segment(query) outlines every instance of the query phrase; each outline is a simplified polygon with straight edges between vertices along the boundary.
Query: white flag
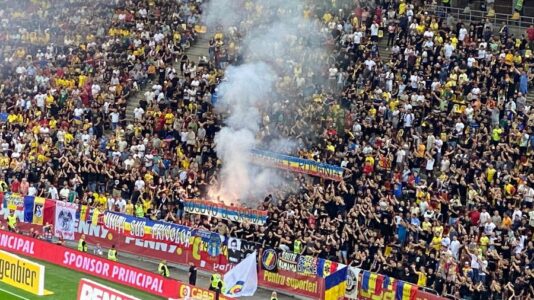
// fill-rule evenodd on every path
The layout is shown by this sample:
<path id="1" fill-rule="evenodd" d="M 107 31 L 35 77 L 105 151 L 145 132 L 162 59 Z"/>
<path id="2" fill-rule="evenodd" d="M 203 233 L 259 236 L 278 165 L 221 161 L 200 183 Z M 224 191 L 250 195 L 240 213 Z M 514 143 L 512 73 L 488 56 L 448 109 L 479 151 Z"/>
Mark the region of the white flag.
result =
<path id="1" fill-rule="evenodd" d="M 243 260 L 228 272 L 224 276 L 224 284 L 225 288 L 224 295 L 231 297 L 253 296 L 257 288 L 258 284 L 257 271 L 257 252 L 255 251 L 250 254 Z"/>

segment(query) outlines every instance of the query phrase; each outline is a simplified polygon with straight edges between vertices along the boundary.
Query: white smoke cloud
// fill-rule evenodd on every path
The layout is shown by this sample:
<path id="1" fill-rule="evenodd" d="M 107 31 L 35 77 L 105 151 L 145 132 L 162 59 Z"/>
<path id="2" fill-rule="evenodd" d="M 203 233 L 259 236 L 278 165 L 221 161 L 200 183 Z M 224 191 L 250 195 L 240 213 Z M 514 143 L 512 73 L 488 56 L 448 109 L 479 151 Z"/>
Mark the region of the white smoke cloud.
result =
<path id="1" fill-rule="evenodd" d="M 212 0 L 204 7 L 204 21 L 210 29 L 236 27 L 231 31 L 234 35 L 238 29 L 243 37 L 239 42 L 244 60 L 244 64 L 237 66 L 231 66 L 226 69 L 224 79 L 218 88 L 218 101 L 215 108 L 227 116 L 224 122 L 224 126 L 215 136 L 216 152 L 223 165 L 219 178 L 220 188 L 213 194 L 220 195 L 225 201 L 234 202 L 238 199 L 241 205 L 250 206 L 252 200 L 270 193 L 274 186 L 285 182 L 274 170 L 252 165 L 249 160 L 249 151 L 256 148 L 288 153 L 295 148 L 296 143 L 286 138 L 276 136 L 264 144 L 261 140 L 263 113 L 271 109 L 274 104 L 280 102 L 284 96 L 277 87 L 286 78 L 293 76 L 293 68 L 298 64 L 302 69 L 302 77 L 317 71 L 325 54 L 315 35 L 317 24 L 305 19 L 303 14 L 304 4 L 299 0 L 248 1 L 252 5 L 244 6 L 245 1 Z M 270 132 L 275 132 L 275 128 L 269 128 Z M 311 78 L 305 78 L 311 83 Z"/>

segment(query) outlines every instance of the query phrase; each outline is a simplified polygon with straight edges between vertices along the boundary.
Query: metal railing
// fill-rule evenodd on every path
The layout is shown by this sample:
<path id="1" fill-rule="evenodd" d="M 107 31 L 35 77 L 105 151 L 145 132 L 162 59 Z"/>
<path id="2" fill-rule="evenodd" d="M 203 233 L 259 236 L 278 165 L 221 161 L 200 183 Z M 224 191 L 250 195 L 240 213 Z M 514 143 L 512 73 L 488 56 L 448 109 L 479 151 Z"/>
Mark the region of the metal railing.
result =
<path id="1" fill-rule="evenodd" d="M 499 27 L 505 24 L 512 29 L 523 31 L 527 28 L 532 24 L 534 24 L 534 17 L 521 16 L 519 20 L 512 20 L 512 14 L 504 14 L 496 13 L 488 17 L 488 12 L 479 10 L 451 7 L 440 6 L 436 6 L 430 7 L 431 12 L 440 17 L 445 17 L 452 15 L 455 19 L 460 20 L 471 22 L 472 21 L 478 21 L 483 19 L 487 19 L 493 23 L 494 27 Z"/>

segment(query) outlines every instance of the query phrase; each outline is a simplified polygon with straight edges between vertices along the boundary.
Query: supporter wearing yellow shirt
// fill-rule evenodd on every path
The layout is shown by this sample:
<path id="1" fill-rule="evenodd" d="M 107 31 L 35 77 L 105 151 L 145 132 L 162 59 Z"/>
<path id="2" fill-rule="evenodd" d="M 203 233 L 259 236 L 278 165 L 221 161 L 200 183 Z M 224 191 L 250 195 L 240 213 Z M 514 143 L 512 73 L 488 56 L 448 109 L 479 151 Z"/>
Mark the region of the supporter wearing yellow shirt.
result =
<path id="1" fill-rule="evenodd" d="M 64 136 L 64 139 L 66 144 L 70 144 L 73 141 L 74 137 L 70 132 L 66 132 Z"/>
<path id="2" fill-rule="evenodd" d="M 323 15 L 322 19 L 324 23 L 329 23 L 332 19 L 333 18 L 331 14 L 328 12 L 327 12 Z"/>
<path id="3" fill-rule="evenodd" d="M 431 241 L 431 247 L 435 250 L 439 252 L 441 248 L 442 244 L 441 245 L 442 239 L 440 236 L 434 236 Z"/>
<path id="4" fill-rule="evenodd" d="M 146 214 L 149 208 L 150 209 L 152 205 L 152 200 L 149 198 L 146 199 L 142 198 L 141 199 L 143 205 L 143 209 L 145 213 Z"/>
<path id="5" fill-rule="evenodd" d="M 150 185 L 151 184 L 153 184 L 153 180 L 154 176 L 150 173 L 152 172 L 148 172 L 144 175 L 144 179 L 146 183 Z"/>
<path id="6" fill-rule="evenodd" d="M 517 54 L 516 54 L 513 59 L 515 65 L 517 66 L 521 65 L 522 61 L 522 59 L 521 55 Z"/>
<path id="7" fill-rule="evenodd" d="M 132 200 L 128 200 L 128 201 L 125 207 L 125 214 L 132 216 L 133 216 L 134 212 L 134 207 L 131 201 Z"/>
<path id="8" fill-rule="evenodd" d="M 459 75 L 458 82 L 461 86 L 462 84 L 467 82 L 469 79 L 466 73 L 462 73 Z"/>
<path id="9" fill-rule="evenodd" d="M 8 117 L 8 123 L 17 123 L 17 119 L 18 119 L 16 114 L 9 114 Z"/>
<path id="10" fill-rule="evenodd" d="M 439 25 L 435 19 L 432 19 L 432 21 L 430 25 L 430 29 L 435 32 L 438 32 L 439 30 Z"/>
<path id="11" fill-rule="evenodd" d="M 0 154 L 0 168 L 4 169 L 9 167 L 10 159 L 8 156 L 3 156 L 5 155 Z"/>
<path id="12" fill-rule="evenodd" d="M 80 74 L 78 78 L 78 87 L 83 87 L 87 79 L 87 76 L 86 76 L 82 74 Z"/>
<path id="13" fill-rule="evenodd" d="M 416 29 L 418 33 L 419 34 L 423 34 L 425 30 L 425 26 L 422 22 L 421 24 L 418 24 L 416 28 Z"/>
<path id="14" fill-rule="evenodd" d="M 426 287 L 427 283 L 427 276 L 424 267 L 422 267 L 421 266 L 420 271 L 417 272 L 418 278 L 417 285 L 422 287 Z"/>
<path id="15" fill-rule="evenodd" d="M 515 194 L 516 189 L 515 189 L 514 185 L 513 185 L 509 182 L 505 184 L 504 188 L 507 195 L 511 195 Z"/>
<path id="16" fill-rule="evenodd" d="M 40 125 L 37 124 L 33 126 L 32 131 L 33 133 L 37 135 L 38 134 L 40 133 L 40 127 L 41 129 Z"/>
<path id="17" fill-rule="evenodd" d="M 397 108 L 399 104 L 399 100 L 397 98 L 393 98 L 389 103 L 389 106 L 391 111 L 395 111 Z"/>
<path id="18" fill-rule="evenodd" d="M 174 116 L 169 110 L 165 115 L 165 124 L 170 125 L 172 125 L 174 121 Z"/>
<path id="19" fill-rule="evenodd" d="M 401 15 L 405 14 L 406 10 L 406 4 L 404 0 L 401 0 L 401 1 L 399 5 L 399 15 Z"/>
<path id="20" fill-rule="evenodd" d="M 451 39 L 450 37 L 451 44 L 454 48 L 455 49 L 457 48 L 458 40 L 456 36 L 454 35 L 452 35 Z"/>
<path id="21" fill-rule="evenodd" d="M 479 242 L 480 244 L 480 248 L 483 254 L 484 253 L 487 251 L 489 243 L 489 236 L 488 238 L 487 234 L 483 234 Z"/>
<path id="22" fill-rule="evenodd" d="M 495 145 L 499 143 L 501 139 L 501 134 L 505 131 L 499 127 L 497 127 L 492 130 L 492 139 Z"/>
<path id="23" fill-rule="evenodd" d="M 438 45 L 443 45 L 444 40 L 443 39 L 440 35 L 436 35 L 435 39 L 434 37 L 434 42 Z"/>
<path id="24" fill-rule="evenodd" d="M 373 118 L 375 118 L 377 110 L 375 110 L 377 109 L 373 106 L 372 105 L 369 111 L 369 116 Z"/>
<path id="25" fill-rule="evenodd" d="M 487 169 L 486 173 L 486 177 L 487 181 L 491 183 L 492 181 L 493 183 L 495 172 L 496 174 L 496 170 L 493 166 L 489 165 L 491 166 Z"/>
<path id="26" fill-rule="evenodd" d="M 511 65 L 513 62 L 513 58 L 514 58 L 513 54 L 509 51 L 505 56 L 505 63 Z"/>
<path id="27" fill-rule="evenodd" d="M 435 237 L 436 236 L 442 237 L 442 235 L 444 230 L 443 226 L 438 223 L 436 223 L 438 224 L 432 227 L 432 231 Z"/>
<path id="28" fill-rule="evenodd" d="M 97 193 L 93 193 L 94 203 L 96 207 L 104 206 L 106 204 L 107 200 L 105 196 L 106 195 L 100 195 Z"/>
<path id="29" fill-rule="evenodd" d="M 48 94 L 45 101 L 47 109 L 48 108 L 52 107 L 50 106 L 54 103 L 54 99 L 55 100 L 53 95 L 49 94 Z"/>

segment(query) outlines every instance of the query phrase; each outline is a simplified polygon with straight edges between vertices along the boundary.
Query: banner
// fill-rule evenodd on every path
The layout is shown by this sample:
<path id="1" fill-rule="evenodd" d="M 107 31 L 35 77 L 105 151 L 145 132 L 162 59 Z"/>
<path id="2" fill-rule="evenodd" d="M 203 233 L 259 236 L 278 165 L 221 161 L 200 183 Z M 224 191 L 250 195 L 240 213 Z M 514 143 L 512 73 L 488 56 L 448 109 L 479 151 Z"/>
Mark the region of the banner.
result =
<path id="1" fill-rule="evenodd" d="M 188 245 L 193 234 L 193 229 L 187 226 L 158 221 L 154 221 L 144 218 L 138 218 L 133 216 L 107 211 L 104 214 L 104 226 L 108 229 L 112 230 L 120 234 L 124 234 L 131 237 L 139 238 L 157 241 L 168 242 L 179 245 Z"/>
<path id="2" fill-rule="evenodd" d="M 309 256 L 303 256 L 293 253 L 285 252 L 281 252 L 274 249 L 264 249 L 261 255 L 261 264 L 259 274 L 259 278 L 260 286 L 272 289 L 278 289 L 286 291 L 292 294 L 295 294 L 316 299 L 324 299 L 324 281 L 321 277 L 317 276 L 317 261 L 320 259 Z M 315 260 L 315 266 L 313 263 Z"/>
<path id="3" fill-rule="evenodd" d="M 253 296 L 256 291 L 258 286 L 257 261 L 257 251 L 248 256 L 231 270 L 224 275 L 224 286 L 227 288 L 224 292 L 225 295 L 231 297 L 236 297 Z"/>
<path id="4" fill-rule="evenodd" d="M 349 267 L 345 299 L 373 300 L 376 299 L 399 300 L 441 300 L 446 298 L 441 297 L 419 289 L 417 285 L 409 283 L 384 275 L 362 270 L 358 268 Z"/>
<path id="5" fill-rule="evenodd" d="M 54 235 L 57 237 L 61 237 L 66 240 L 74 240 L 75 224 L 76 218 L 77 204 L 69 203 L 61 201 L 56 201 L 56 211 L 55 218 Z"/>
<path id="6" fill-rule="evenodd" d="M 229 238 L 228 241 L 228 252 L 227 256 L 230 263 L 237 264 L 241 261 L 243 257 L 244 257 L 242 252 L 241 251 L 241 239 L 235 238 Z"/>
<path id="7" fill-rule="evenodd" d="M 36 197 L 34 201 L 33 213 L 32 224 L 41 225 L 43 225 L 45 210 L 45 199 L 41 197 Z"/>
<path id="8" fill-rule="evenodd" d="M 325 290 L 324 299 L 333 300 L 343 300 L 345 295 L 347 280 L 347 273 L 348 269 L 346 266 L 341 269 L 336 271 L 330 275 L 325 278 Z"/>
<path id="9" fill-rule="evenodd" d="M 175 297 L 180 289 L 180 283 L 173 279 L 168 279 L 152 272 L 147 271 L 112 261 L 86 253 L 77 251 L 72 249 L 25 236 L 4 231 L 0 231 L 0 248 L 8 251 L 22 255 L 29 256 L 76 271 L 88 274 L 119 284 L 127 286 L 149 293 L 166 298 Z"/>
<path id="10" fill-rule="evenodd" d="M 88 279 L 82 278 L 80 281 L 78 288 L 77 300 L 109 299 L 132 300 L 141 300 L 137 298 L 116 290 L 96 282 L 92 281 Z"/>
<path id="11" fill-rule="evenodd" d="M 339 181 L 343 180 L 343 168 L 337 166 L 291 156 L 267 151 L 255 149 L 251 151 L 251 159 L 252 163 L 259 165 L 282 169 L 298 173 L 306 174 L 332 180 Z"/>
<path id="12" fill-rule="evenodd" d="M 43 225 L 46 221 L 46 223 L 55 224 L 55 209 L 56 201 L 40 197 L 28 196 L 24 196 L 23 199 L 23 221 L 27 223 L 32 223 L 38 225 Z"/>
<path id="13" fill-rule="evenodd" d="M 184 203 L 184 210 L 189 213 L 194 214 L 198 214 L 207 216 L 220 218 L 241 223 L 246 221 L 247 222 L 258 225 L 263 225 L 267 220 L 268 212 L 264 211 L 233 206 L 228 206 L 223 204 L 205 200 L 186 200 Z"/>
<path id="14" fill-rule="evenodd" d="M 92 244 L 100 243 L 101 247 L 108 248 L 114 245 L 122 252 L 129 253 L 158 260 L 166 260 L 170 263 L 185 265 L 192 263 L 199 269 L 212 273 L 226 273 L 236 265 L 228 262 L 228 249 L 226 243 L 219 243 L 219 247 L 215 247 L 209 239 L 214 233 L 202 231 L 202 235 L 195 231 L 187 244 L 177 244 L 144 238 L 134 237 L 123 233 L 118 234 L 102 225 L 94 225 L 86 221 L 79 221 L 76 227 L 75 239 L 79 239 L 83 234 L 87 243 Z M 301 265 L 295 273 L 283 267 L 278 271 L 278 252 L 274 249 L 266 249 L 259 254 L 261 264 L 258 273 L 258 282 L 260 287 L 279 290 L 292 294 L 315 299 L 324 299 L 324 279 L 316 275 L 311 275 L 313 269 L 318 273 L 322 269 L 318 266 L 323 266 L 322 274 L 326 274 L 335 268 L 339 270 L 341 265 L 327 261 L 322 263 L 322 259 L 310 258 L 297 259 Z M 246 252 L 256 248 L 254 244 L 241 240 Z M 26 223 L 21 226 L 22 231 L 32 229 L 39 230 L 38 226 Z M 219 253 L 214 257 L 211 248 L 217 248 Z M 318 264 L 315 266 L 304 266 L 314 261 Z M 184 287 L 183 293 L 187 292 Z"/>
<path id="15" fill-rule="evenodd" d="M 9 193 L 4 193 L 3 204 L 3 215 L 5 219 L 9 215 L 10 211 L 14 211 L 15 215 L 20 222 L 24 222 L 24 199 L 21 195 L 8 192 Z"/>
<path id="16" fill-rule="evenodd" d="M 45 275 L 45 267 L 41 265 L 15 255 L 5 251 L 0 251 L 0 281 L 11 286 L 15 287 L 39 296 L 48 295 L 52 294 L 52 293 L 44 289 Z"/>
<path id="17" fill-rule="evenodd" d="M 348 299 L 358 299 L 358 289 L 360 272 L 363 271 L 359 268 L 350 266 L 348 269 L 347 280 L 345 298 Z"/>

